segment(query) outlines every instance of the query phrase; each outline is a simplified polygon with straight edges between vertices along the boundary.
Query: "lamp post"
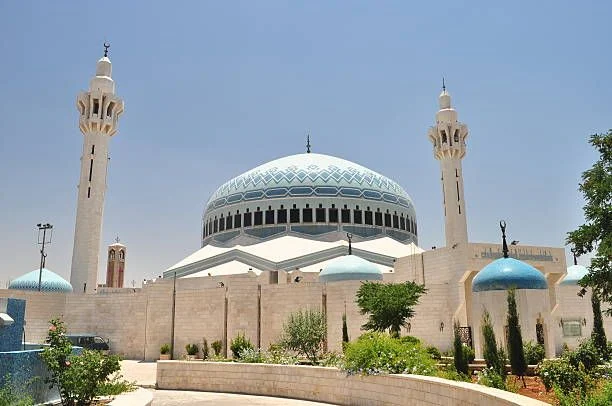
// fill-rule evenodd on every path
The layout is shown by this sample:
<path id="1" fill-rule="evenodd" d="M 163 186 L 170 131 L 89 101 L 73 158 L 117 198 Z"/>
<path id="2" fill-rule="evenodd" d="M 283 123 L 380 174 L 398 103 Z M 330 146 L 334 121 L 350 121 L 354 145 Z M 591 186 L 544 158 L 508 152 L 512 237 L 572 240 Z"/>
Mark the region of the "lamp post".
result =
<path id="1" fill-rule="evenodd" d="M 45 264 L 46 255 L 44 251 L 46 243 L 51 243 L 53 225 L 46 223 L 45 224 L 39 223 L 37 226 L 39 230 L 38 237 L 38 244 L 43 246 L 40 251 L 41 255 L 41 259 L 39 273 L 38 290 L 40 293 L 41 289 L 42 275 L 42 270 Z M 49 230 L 49 236 L 47 242 L 47 230 Z M 42 239 L 41 236 L 41 230 L 42 232 Z"/>

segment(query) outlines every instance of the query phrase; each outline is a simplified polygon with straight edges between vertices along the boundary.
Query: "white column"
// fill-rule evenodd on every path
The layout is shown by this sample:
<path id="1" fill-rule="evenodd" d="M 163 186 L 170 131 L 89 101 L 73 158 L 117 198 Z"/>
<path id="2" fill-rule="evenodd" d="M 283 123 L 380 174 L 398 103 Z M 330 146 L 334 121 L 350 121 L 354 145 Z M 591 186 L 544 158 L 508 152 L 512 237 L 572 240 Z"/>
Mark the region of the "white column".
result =
<path id="1" fill-rule="evenodd" d="M 95 293 L 98 281 L 98 265 L 102 227 L 108 160 L 108 146 L 110 138 L 117 133 L 118 117 L 123 112 L 124 106 L 123 101 L 115 96 L 115 87 L 111 75 L 112 69 L 111 62 L 106 55 L 97 62 L 96 76 L 91 80 L 89 91 L 81 93 L 77 99 L 77 108 L 80 114 L 79 127 L 84 137 L 81 161 L 81 170 L 78 188 L 78 199 L 71 273 L 70 281 L 75 293 Z M 110 102 L 114 103 L 113 111 L 108 114 L 104 114 L 104 106 Z"/>
<path id="2" fill-rule="evenodd" d="M 428 136 L 433 145 L 434 156 L 440 161 L 445 223 L 446 246 L 455 248 L 460 244 L 467 244 L 468 240 L 467 231 L 466 208 L 463 189 L 462 160 L 466 152 L 465 140 L 468 134 L 467 126 L 457 121 L 457 113 L 451 106 L 451 99 L 445 87 L 439 97 L 440 109 L 436 115 L 436 125 L 429 129 Z"/>

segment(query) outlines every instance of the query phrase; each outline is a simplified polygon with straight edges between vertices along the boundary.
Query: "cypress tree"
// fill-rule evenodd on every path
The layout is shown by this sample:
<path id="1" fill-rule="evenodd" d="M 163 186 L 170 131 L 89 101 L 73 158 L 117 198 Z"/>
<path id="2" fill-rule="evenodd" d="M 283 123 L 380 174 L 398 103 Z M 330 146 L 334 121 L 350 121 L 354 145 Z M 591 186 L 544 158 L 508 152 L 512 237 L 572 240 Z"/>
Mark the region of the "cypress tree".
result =
<path id="1" fill-rule="evenodd" d="M 468 368 L 468 362 L 467 358 L 464 354 L 463 347 L 460 336 L 459 331 L 459 322 L 455 320 L 454 325 L 454 339 L 453 343 L 454 353 L 454 365 L 457 372 L 467 375 L 469 373 Z"/>
<path id="2" fill-rule="evenodd" d="M 508 290 L 507 302 L 508 304 L 507 318 L 508 332 L 508 352 L 512 373 L 517 376 L 520 376 L 523 381 L 524 386 L 526 387 L 524 378 L 527 368 L 523 346 L 522 337 L 517 309 L 515 293 L 515 289 L 513 288 Z"/>
<path id="3" fill-rule="evenodd" d="M 342 339 L 343 343 L 348 343 L 349 341 L 348 329 L 347 324 L 346 317 L 346 313 L 344 313 L 342 317 L 342 323 L 343 321 L 342 330 Z"/>
<path id="4" fill-rule="evenodd" d="M 498 348 L 491 318 L 486 308 L 483 313 L 481 330 L 484 339 L 483 354 L 488 368 L 492 368 L 497 373 L 505 380 L 506 375 L 505 372 L 505 360 L 503 356 L 503 350 L 501 354 Z"/>
<path id="5" fill-rule="evenodd" d="M 600 353 L 606 359 L 612 355 L 612 354 L 608 354 L 607 344 L 607 340 L 605 332 L 603 325 L 602 315 L 599 298 L 595 292 L 592 292 L 591 300 L 593 316 L 593 329 L 591 334 L 591 338 L 593 343 Z"/>

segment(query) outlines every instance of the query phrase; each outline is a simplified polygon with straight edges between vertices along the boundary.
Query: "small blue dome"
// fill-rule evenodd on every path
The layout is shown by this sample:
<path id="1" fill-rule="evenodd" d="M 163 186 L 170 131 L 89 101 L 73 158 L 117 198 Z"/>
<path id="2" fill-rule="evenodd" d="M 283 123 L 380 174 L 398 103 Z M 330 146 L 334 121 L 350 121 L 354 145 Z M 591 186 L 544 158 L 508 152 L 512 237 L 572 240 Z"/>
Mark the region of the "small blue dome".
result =
<path id="1" fill-rule="evenodd" d="M 41 292 L 56 292 L 69 293 L 73 291 L 71 284 L 61 277 L 53 272 L 45 268 L 42 269 L 41 286 Z M 9 285 L 8 289 L 34 291 L 38 291 L 39 275 L 39 268 L 12 281 Z"/>
<path id="2" fill-rule="evenodd" d="M 319 280 L 322 282 L 330 282 L 354 280 L 383 280 L 383 273 L 372 263 L 364 259 L 354 255 L 347 255 L 330 261 L 319 275 Z"/>
<path id="3" fill-rule="evenodd" d="M 532 266 L 526 263 L 513 258 L 501 258 L 492 262 L 483 268 L 475 277 L 472 282 L 472 291 L 475 292 L 495 290 L 506 290 L 513 287 L 517 289 L 548 289 L 546 279 L 542 273 Z"/>
<path id="4" fill-rule="evenodd" d="M 573 265 L 567 268 L 567 273 L 559 285 L 577 285 L 580 280 L 588 273 L 588 269 L 584 266 L 580 265 Z"/>

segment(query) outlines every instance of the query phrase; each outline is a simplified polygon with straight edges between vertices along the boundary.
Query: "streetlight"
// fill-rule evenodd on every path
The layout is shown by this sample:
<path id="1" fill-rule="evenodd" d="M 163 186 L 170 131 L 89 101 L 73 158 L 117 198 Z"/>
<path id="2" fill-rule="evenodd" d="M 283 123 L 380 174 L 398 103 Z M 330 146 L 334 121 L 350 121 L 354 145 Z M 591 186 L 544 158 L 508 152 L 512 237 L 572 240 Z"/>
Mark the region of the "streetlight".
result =
<path id="1" fill-rule="evenodd" d="M 40 251 L 41 255 L 41 259 L 39 273 L 38 291 L 40 292 L 41 290 L 42 274 L 42 270 L 45 265 L 45 260 L 47 256 L 44 251 L 46 243 L 51 243 L 53 225 L 46 223 L 45 224 L 39 223 L 37 226 L 39 231 L 38 236 L 38 244 L 43 246 Z M 47 240 L 47 230 L 49 230 L 49 236 Z M 41 230 L 42 232 L 42 239 L 41 236 Z"/>

